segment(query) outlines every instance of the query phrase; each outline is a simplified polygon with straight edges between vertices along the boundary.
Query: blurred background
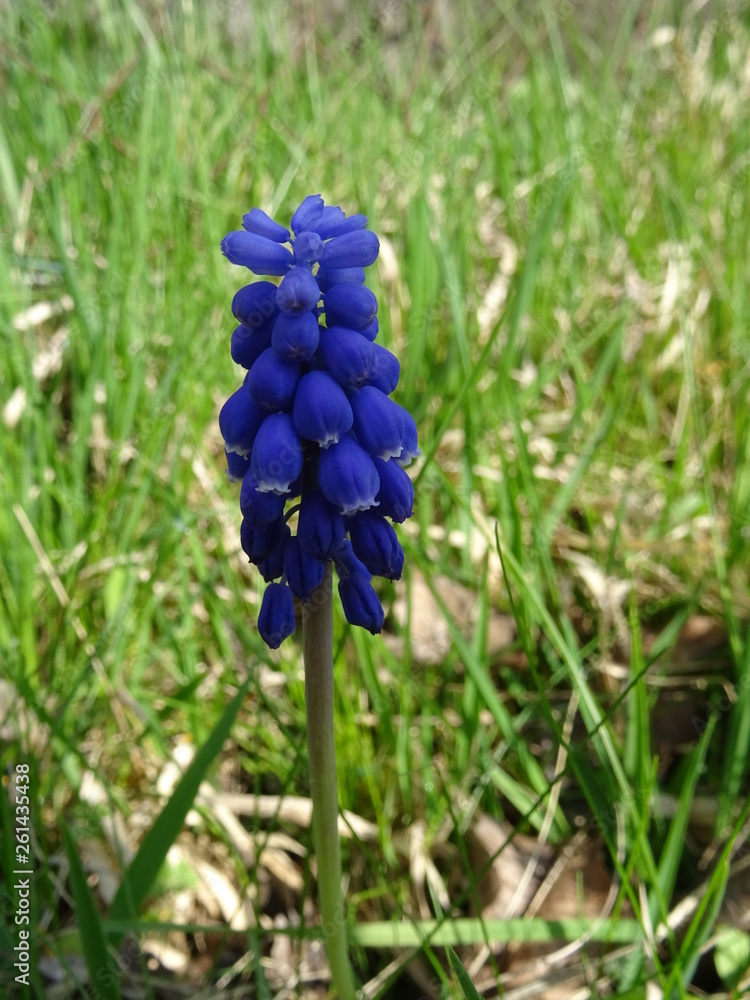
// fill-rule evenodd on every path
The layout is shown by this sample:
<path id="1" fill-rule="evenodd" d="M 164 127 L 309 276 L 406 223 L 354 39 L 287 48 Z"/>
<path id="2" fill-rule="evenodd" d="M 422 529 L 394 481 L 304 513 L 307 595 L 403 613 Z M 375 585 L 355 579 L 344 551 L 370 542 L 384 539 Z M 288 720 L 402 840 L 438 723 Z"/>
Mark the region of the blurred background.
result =
<path id="1" fill-rule="evenodd" d="M 301 656 L 294 639 L 272 654 L 255 631 L 262 582 L 239 548 L 239 488 L 227 483 L 217 412 L 243 376 L 230 360 L 231 297 L 248 275 L 222 258 L 219 242 L 256 205 L 283 222 L 307 193 L 367 216 L 382 245 L 367 281 L 379 297 L 380 338 L 402 361 L 396 399 L 416 416 L 423 456 L 408 469 L 416 485 L 415 517 L 399 531 L 408 559 L 402 582 L 381 586 L 387 624 L 378 638 L 350 628 L 335 608 L 339 785 L 347 820 L 344 856 L 355 967 L 367 998 L 463 997 L 443 946 L 452 942 L 482 997 L 740 995 L 750 958 L 748 860 L 750 440 L 748 436 L 750 125 L 750 12 L 746 3 L 571 0 L 282 4 L 3 0 L 0 6 L 0 748 L 3 768 L 0 992 L 15 997 L 14 854 L 18 765 L 29 765 L 34 879 L 32 995 L 47 997 L 324 997 L 329 987 L 316 910 L 309 813 Z M 393 928 L 435 918 L 442 938 L 401 946 Z M 455 930 L 466 917 L 479 920 L 469 944 Z M 159 816 L 158 838 L 136 854 Z"/>

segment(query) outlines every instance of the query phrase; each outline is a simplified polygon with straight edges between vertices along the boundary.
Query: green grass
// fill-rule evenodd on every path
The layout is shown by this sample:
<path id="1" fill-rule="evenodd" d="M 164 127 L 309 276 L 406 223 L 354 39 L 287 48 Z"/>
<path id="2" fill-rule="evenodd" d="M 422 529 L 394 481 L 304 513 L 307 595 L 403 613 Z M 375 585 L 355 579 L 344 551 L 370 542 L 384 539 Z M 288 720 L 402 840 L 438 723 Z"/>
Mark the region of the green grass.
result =
<path id="1" fill-rule="evenodd" d="M 743 980 L 731 957 L 748 949 L 722 933 L 734 920 L 723 901 L 745 856 L 750 728 L 750 590 L 747 579 L 750 496 L 748 246 L 750 242 L 750 110 L 745 67 L 750 21 L 728 3 L 686 17 L 680 4 L 631 2 L 612 24 L 583 3 L 453 5 L 455 24 L 442 25 L 436 6 L 388 5 L 385 23 L 359 9 L 341 21 L 306 3 L 282 16 L 240 4 L 168 6 L 81 0 L 51 10 L 32 0 L 0 11 L 0 335 L 0 496 L 0 652 L 4 786 L 19 762 L 32 766 L 35 991 L 43 996 L 39 959 L 55 960 L 73 982 L 109 970 L 123 936 L 208 942 L 209 962 L 184 974 L 204 996 L 242 953 L 249 996 L 276 995 L 263 900 L 301 920 L 289 933 L 296 962 L 314 929 L 314 876 L 307 856 L 278 846 L 281 832 L 311 852 L 310 831 L 280 814 L 241 818 L 255 849 L 252 865 L 209 805 L 198 805 L 199 826 L 182 826 L 200 780 L 252 796 L 307 795 L 300 651 L 291 641 L 272 655 L 255 632 L 260 580 L 239 554 L 239 492 L 225 482 L 217 409 L 240 382 L 229 356 L 230 298 L 245 278 L 220 255 L 219 240 L 255 204 L 284 219 L 307 192 L 366 215 L 391 247 L 367 278 L 380 299 L 381 338 L 402 360 L 398 398 L 417 418 L 423 457 L 415 466 L 416 515 L 401 533 L 408 559 L 403 585 L 382 587 L 388 638 L 360 634 L 335 614 L 340 805 L 375 824 L 376 835 L 343 841 L 354 959 L 362 984 L 388 969 L 369 996 L 460 995 L 480 942 L 499 945 L 474 982 L 486 996 L 510 981 L 500 943 L 585 933 L 616 950 L 583 945 L 577 966 L 591 988 L 634 997 L 651 980 L 671 999 L 710 985 L 701 956 L 721 941 L 717 966 L 732 989 Z M 501 930 L 497 917 L 477 922 L 496 858 L 523 834 L 560 851 L 583 832 L 601 855 L 614 893 L 605 923 L 553 908 Z M 160 865 L 172 843 L 217 867 L 249 905 L 258 926 L 238 933 L 199 904 L 175 921 L 175 891 Z M 428 582 L 451 640 L 444 656 L 424 662 L 417 643 L 417 573 Z M 2 796 L 2 913 L 14 914 L 12 796 Z M 155 786 L 164 765 L 185 742 L 198 750 L 189 777 L 165 798 Z M 87 858 L 92 844 L 104 847 L 121 888 L 110 908 Z M 474 629 L 453 612 L 441 577 L 468 587 L 477 610 Z M 477 862 L 472 831 L 480 815 L 496 822 L 499 840 L 488 861 Z M 711 615 L 720 637 L 710 656 L 684 637 L 699 615 Z M 516 645 L 498 653 L 487 630 L 498 612 L 515 616 Z M 269 877 L 261 852 L 282 850 L 302 885 Z M 12 988 L 13 919 L 0 934 L 0 985 Z M 159 997 L 159 981 L 135 948 L 135 972 L 148 996 Z M 667 927 L 678 901 L 703 884 L 701 904 Z M 227 740 L 229 704 L 247 690 Z M 406 626 L 390 613 L 397 594 L 405 599 Z M 40 302 L 49 306 L 42 320 L 22 321 Z M 698 822 L 706 796 L 716 806 Z"/>

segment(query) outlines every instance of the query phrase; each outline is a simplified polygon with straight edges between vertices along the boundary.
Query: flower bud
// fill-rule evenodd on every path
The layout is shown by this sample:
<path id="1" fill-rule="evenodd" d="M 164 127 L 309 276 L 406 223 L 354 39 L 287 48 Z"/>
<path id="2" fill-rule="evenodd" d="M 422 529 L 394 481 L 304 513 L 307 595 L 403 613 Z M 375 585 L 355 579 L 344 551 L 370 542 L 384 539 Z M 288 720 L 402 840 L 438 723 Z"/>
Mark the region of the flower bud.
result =
<path id="1" fill-rule="evenodd" d="M 338 583 L 338 589 L 346 619 L 351 624 L 363 627 L 373 634 L 379 633 L 382 628 L 384 617 L 383 609 L 371 583 L 369 575 L 361 573 L 355 573 Z"/>
<path id="2" fill-rule="evenodd" d="M 301 500 L 297 534 L 303 547 L 314 557 L 321 560 L 332 559 L 344 542 L 346 531 L 342 515 L 329 502 L 320 491 L 314 490 L 306 493 Z"/>
<path id="3" fill-rule="evenodd" d="M 310 602 L 313 590 L 322 583 L 324 572 L 324 562 L 316 558 L 303 548 L 298 535 L 289 539 L 285 547 L 284 556 L 284 575 L 293 594 L 304 602 Z"/>
<path id="4" fill-rule="evenodd" d="M 246 267 L 257 275 L 284 275 L 293 263 L 293 257 L 290 251 L 278 243 L 259 235 L 245 231 L 236 231 L 228 234 L 222 241 L 221 247 L 224 254 L 231 263 Z"/>
<path id="5" fill-rule="evenodd" d="M 280 583 L 269 583 L 265 590 L 258 619 L 258 628 L 261 636 L 270 648 L 277 649 L 285 639 L 295 631 L 295 621 L 293 595 L 288 586 Z"/>
<path id="6" fill-rule="evenodd" d="M 371 574 L 385 577 L 392 580 L 399 579 L 403 568 L 404 554 L 391 524 L 378 513 L 368 511 L 352 519 L 350 525 L 351 542 L 355 554 Z"/>

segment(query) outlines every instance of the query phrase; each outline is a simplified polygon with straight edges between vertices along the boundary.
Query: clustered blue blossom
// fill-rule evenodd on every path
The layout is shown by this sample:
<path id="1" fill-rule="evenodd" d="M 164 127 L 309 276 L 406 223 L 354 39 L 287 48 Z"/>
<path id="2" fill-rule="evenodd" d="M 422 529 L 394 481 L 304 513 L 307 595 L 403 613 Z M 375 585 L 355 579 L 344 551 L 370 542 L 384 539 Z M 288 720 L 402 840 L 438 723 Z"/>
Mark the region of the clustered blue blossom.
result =
<path id="1" fill-rule="evenodd" d="M 324 576 L 326 561 L 333 561 L 339 577 L 338 589 L 347 620 L 374 633 L 381 631 L 384 612 L 371 582 L 373 575 L 399 580 L 405 557 L 391 522 L 401 523 L 413 513 L 413 484 L 404 469 L 419 452 L 416 426 L 410 414 L 389 397 L 398 384 L 400 368 L 397 358 L 378 342 L 377 298 L 365 285 L 365 268 L 376 261 L 380 242 L 363 215 L 348 216 L 338 207 L 325 205 L 320 195 L 308 195 L 292 215 L 291 232 L 256 207 L 243 216 L 243 229 L 229 233 L 220 245 L 228 260 L 261 276 L 282 277 L 279 284 L 263 279 L 244 286 L 233 297 L 232 312 L 239 324 L 231 337 L 231 358 L 248 371 L 243 384 L 224 405 L 219 416 L 230 480 L 241 481 L 241 546 L 267 583 L 257 623 L 262 637 L 274 649 L 295 631 L 294 597 L 307 603 Z M 288 522 L 296 511 L 298 528 L 293 536 Z"/>

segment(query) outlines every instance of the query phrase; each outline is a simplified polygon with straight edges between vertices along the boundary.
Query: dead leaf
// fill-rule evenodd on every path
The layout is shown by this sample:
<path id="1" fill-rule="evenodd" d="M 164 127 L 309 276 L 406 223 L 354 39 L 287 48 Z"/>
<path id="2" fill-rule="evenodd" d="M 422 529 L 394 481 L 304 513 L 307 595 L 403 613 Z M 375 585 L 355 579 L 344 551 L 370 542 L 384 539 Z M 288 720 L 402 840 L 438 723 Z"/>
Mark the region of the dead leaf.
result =
<path id="1" fill-rule="evenodd" d="M 427 581 L 417 570 L 411 574 L 409 595 L 404 581 L 397 585 L 397 596 L 393 606 L 394 617 L 402 628 L 409 627 L 412 657 L 419 663 L 434 664 L 441 663 L 451 648 L 451 632 L 445 616 Z M 445 576 L 438 575 L 432 578 L 432 586 L 444 604 L 448 614 L 463 632 L 469 633 L 477 618 L 478 600 L 476 592 Z M 487 641 L 488 653 L 491 657 L 511 645 L 516 637 L 515 622 L 511 616 L 492 611 L 489 616 Z"/>

